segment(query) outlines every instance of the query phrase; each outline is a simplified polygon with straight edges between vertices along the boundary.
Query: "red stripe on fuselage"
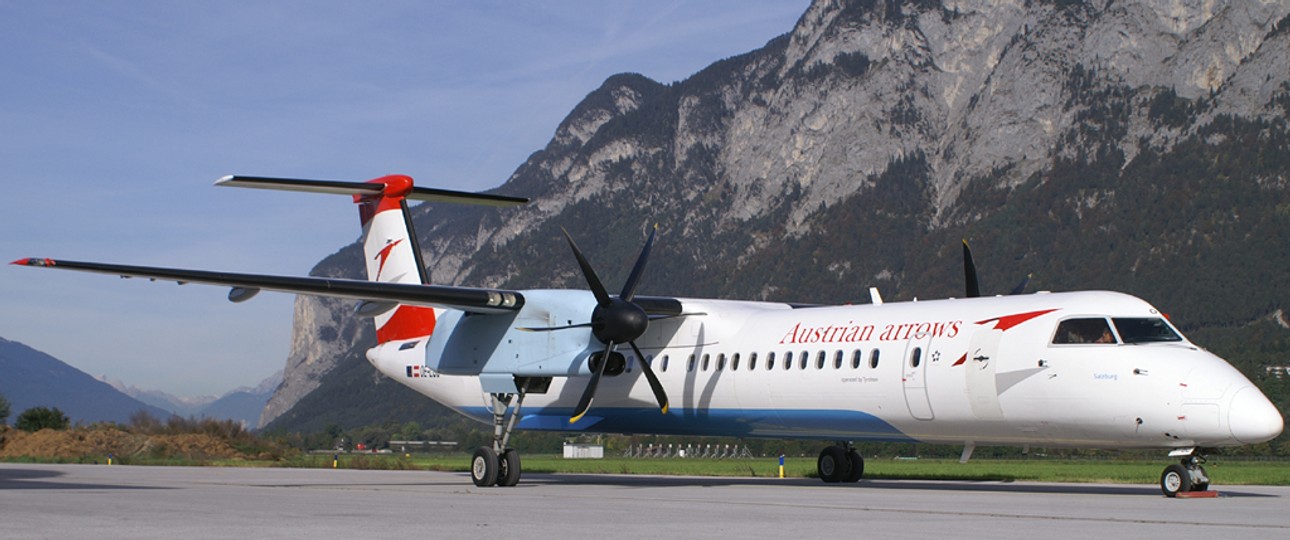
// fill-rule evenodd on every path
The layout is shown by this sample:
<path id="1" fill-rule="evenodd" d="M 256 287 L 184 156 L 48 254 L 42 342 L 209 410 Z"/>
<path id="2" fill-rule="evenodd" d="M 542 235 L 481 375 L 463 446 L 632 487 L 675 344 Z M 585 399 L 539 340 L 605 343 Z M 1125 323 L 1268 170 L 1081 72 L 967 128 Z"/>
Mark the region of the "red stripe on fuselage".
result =
<path id="1" fill-rule="evenodd" d="M 1011 315 L 979 321 L 974 324 L 983 325 L 993 322 L 995 323 L 994 329 L 998 330 L 1005 331 L 1037 317 L 1056 311 L 1058 309 L 1048 309 Z"/>

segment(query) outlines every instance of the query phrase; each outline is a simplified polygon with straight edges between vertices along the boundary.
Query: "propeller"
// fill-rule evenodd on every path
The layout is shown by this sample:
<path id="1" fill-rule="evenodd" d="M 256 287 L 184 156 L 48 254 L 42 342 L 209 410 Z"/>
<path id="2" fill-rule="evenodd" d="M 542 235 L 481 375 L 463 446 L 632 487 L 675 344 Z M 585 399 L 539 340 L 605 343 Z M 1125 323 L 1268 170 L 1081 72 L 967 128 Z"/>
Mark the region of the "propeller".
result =
<path id="1" fill-rule="evenodd" d="M 599 362 L 594 362 L 592 375 L 570 419 L 570 423 L 574 423 L 587 413 L 594 399 L 595 392 L 616 347 L 622 344 L 628 344 L 636 354 L 646 378 L 663 414 L 668 412 L 668 399 L 662 386 L 645 357 L 634 341 L 647 330 L 651 318 L 642 307 L 633 302 L 634 297 L 648 259 L 657 230 L 656 225 L 652 230 L 619 295 L 610 296 L 594 270 L 584 256 L 567 230 L 562 230 L 577 261 L 585 279 L 597 302 L 589 323 L 546 329 L 550 330 L 590 326 L 595 337 L 605 345 Z"/>
<path id="2" fill-rule="evenodd" d="M 965 279 L 965 297 L 970 298 L 980 297 L 981 296 L 977 272 L 973 259 L 969 245 L 966 239 L 962 240 Z M 1009 295 L 1016 295 L 1023 294 L 1033 274 L 1028 274 L 1022 281 L 1009 292 Z"/>

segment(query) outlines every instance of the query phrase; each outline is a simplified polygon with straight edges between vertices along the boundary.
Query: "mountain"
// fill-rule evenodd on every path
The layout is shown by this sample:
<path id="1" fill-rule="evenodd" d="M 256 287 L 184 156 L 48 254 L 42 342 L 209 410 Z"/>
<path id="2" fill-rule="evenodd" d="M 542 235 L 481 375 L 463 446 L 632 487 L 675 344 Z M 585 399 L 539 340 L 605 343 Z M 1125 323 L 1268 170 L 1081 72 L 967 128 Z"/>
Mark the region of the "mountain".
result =
<path id="1" fill-rule="evenodd" d="M 167 417 L 172 414 L 184 417 L 227 419 L 238 421 L 247 426 L 256 426 L 266 403 L 282 380 L 282 372 L 277 372 L 264 380 L 255 387 L 241 387 L 228 392 L 219 397 L 212 396 L 180 397 L 162 391 L 140 389 L 103 376 L 98 378 L 119 391 L 142 402 L 167 411 Z"/>
<path id="2" fill-rule="evenodd" d="M 89 423 L 103 421 L 126 423 L 137 411 L 144 411 L 158 418 L 168 418 L 168 412 L 125 395 L 107 384 L 53 357 L 22 344 L 0 338 L 0 395 L 4 395 L 11 405 L 11 423 L 23 411 L 36 406 L 56 407 L 64 412 L 73 423 Z"/>
<path id="3" fill-rule="evenodd" d="M 918 0 L 817 0 L 790 32 L 749 53 L 718 61 L 683 81 L 665 85 L 634 73 L 611 76 L 569 113 L 545 148 L 535 151 L 496 192 L 532 198 L 526 207 L 499 210 L 424 204 L 412 209 L 432 282 L 510 288 L 584 286 L 558 230 L 568 228 L 608 284 L 622 282 L 649 225 L 661 229 L 640 293 L 830 303 L 865 302 L 864 288 L 877 285 L 888 300 L 962 295 L 959 239 L 973 239 L 984 291 L 1002 292 L 1033 272 L 1032 290 L 1112 289 L 1138 295 L 1165 309 L 1189 336 L 1233 361 L 1285 408 L 1288 390 L 1264 374 L 1290 357 L 1290 332 L 1269 318 L 1290 303 L 1290 104 L 1290 5 L 1283 2 L 1072 1 L 978 2 Z M 361 354 L 374 341 L 370 321 L 353 317 L 349 301 L 300 297 L 284 380 L 260 421 L 278 429 L 414 420 L 437 414 L 433 405 L 374 373 Z M 360 248 L 353 243 L 317 264 L 313 275 L 363 278 Z"/>

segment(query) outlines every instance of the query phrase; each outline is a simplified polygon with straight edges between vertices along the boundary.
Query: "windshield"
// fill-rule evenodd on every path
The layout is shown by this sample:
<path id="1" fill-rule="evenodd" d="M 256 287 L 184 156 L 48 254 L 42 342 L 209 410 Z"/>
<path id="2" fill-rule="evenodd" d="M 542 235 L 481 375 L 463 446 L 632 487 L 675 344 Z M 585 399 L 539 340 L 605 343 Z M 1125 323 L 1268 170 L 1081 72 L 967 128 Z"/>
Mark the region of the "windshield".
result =
<path id="1" fill-rule="evenodd" d="M 1114 318 L 1113 322 L 1121 338 L 1124 343 L 1173 342 L 1183 341 L 1181 337 L 1161 318 Z"/>

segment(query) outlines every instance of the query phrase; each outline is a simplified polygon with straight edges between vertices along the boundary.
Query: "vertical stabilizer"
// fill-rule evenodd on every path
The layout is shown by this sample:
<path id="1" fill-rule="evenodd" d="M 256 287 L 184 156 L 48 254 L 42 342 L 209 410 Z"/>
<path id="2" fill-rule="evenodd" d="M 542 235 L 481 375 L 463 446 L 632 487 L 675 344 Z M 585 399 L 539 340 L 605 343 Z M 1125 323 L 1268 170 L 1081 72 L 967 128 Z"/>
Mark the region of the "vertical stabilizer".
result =
<path id="1" fill-rule="evenodd" d="M 363 228 L 363 244 L 369 281 L 396 283 L 419 284 L 428 283 L 426 272 L 408 211 L 406 197 L 413 189 L 413 181 L 409 176 L 391 175 L 372 180 L 367 183 L 385 186 L 378 194 L 354 194 L 354 202 L 358 204 Z M 436 315 L 434 308 L 400 305 L 375 317 L 378 343 L 410 339 L 432 335 L 435 327 Z"/>

